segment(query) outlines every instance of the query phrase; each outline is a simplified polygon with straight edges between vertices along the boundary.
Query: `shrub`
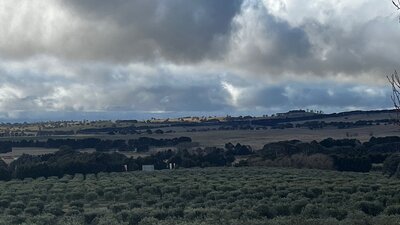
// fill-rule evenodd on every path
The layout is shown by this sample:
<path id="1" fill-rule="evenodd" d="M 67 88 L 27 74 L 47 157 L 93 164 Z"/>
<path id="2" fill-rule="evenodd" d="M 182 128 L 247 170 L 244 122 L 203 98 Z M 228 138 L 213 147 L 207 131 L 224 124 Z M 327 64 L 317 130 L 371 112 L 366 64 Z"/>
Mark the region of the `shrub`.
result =
<path id="1" fill-rule="evenodd" d="M 10 208 L 14 209 L 18 208 L 16 209 L 22 209 L 22 211 L 25 207 L 25 204 L 23 202 L 19 201 L 18 202 L 14 202 L 10 203 L 9 209 Z"/>
<path id="2" fill-rule="evenodd" d="M 104 199 L 108 201 L 114 200 L 115 196 L 113 192 L 109 191 L 107 192 L 105 192 L 104 195 Z"/>
<path id="3" fill-rule="evenodd" d="M 151 217 L 147 217 L 145 218 L 138 223 L 138 225 L 151 225 L 158 224 L 159 220 L 155 219 L 157 218 Z"/>
<path id="4" fill-rule="evenodd" d="M 80 200 L 84 198 L 84 193 L 80 192 L 70 192 L 72 193 L 67 193 L 66 198 L 69 200 Z"/>
<path id="5" fill-rule="evenodd" d="M 140 208 L 142 205 L 141 201 L 135 200 L 133 201 L 131 201 L 127 204 L 129 204 L 129 208 L 131 209 L 136 208 Z"/>
<path id="6" fill-rule="evenodd" d="M 60 204 L 52 203 L 48 205 L 47 204 L 44 208 L 44 211 L 55 216 L 60 216 L 64 214 L 64 212 L 62 208 L 62 205 Z"/>
<path id="7" fill-rule="evenodd" d="M 29 214 L 34 216 L 39 214 L 40 212 L 38 208 L 36 207 L 28 207 L 25 209 L 25 213 Z"/>
<path id="8" fill-rule="evenodd" d="M 342 220 L 346 218 L 348 213 L 347 214 L 347 210 L 342 209 L 332 208 L 333 209 L 328 209 L 327 212 L 328 216 L 332 217 L 338 220 Z"/>
<path id="9" fill-rule="evenodd" d="M 305 217 L 310 218 L 319 218 L 325 214 L 324 210 L 322 209 L 321 205 L 309 204 L 307 204 L 304 208 L 304 209 L 302 213 Z"/>
<path id="10" fill-rule="evenodd" d="M 119 204 L 114 204 L 110 206 L 110 209 L 115 213 L 119 212 L 123 210 L 129 209 L 129 205 L 126 203 L 117 203 Z"/>
<path id="11" fill-rule="evenodd" d="M 137 194 L 133 192 L 126 192 L 123 194 L 123 198 L 126 200 L 134 200 L 137 196 Z"/>
<path id="12" fill-rule="evenodd" d="M 61 220 L 56 224 L 59 225 L 84 225 L 84 221 L 83 221 L 82 217 L 75 215 L 73 216 L 69 216 L 61 218 Z"/>
<path id="13" fill-rule="evenodd" d="M 383 209 L 382 205 L 376 202 L 366 201 L 362 201 L 357 204 L 357 205 L 360 210 L 365 213 L 372 216 L 376 216 L 382 212 L 383 210 Z"/>
<path id="14" fill-rule="evenodd" d="M 126 223 L 124 223 L 113 216 L 108 214 L 105 214 L 107 215 L 100 217 L 102 218 L 97 218 L 94 220 L 94 224 L 101 225 L 129 225 Z"/>
<path id="15" fill-rule="evenodd" d="M 4 208 L 8 208 L 8 207 L 10 204 L 10 200 L 6 199 L 2 199 L 1 201 L 0 199 L 0 207 Z"/>
<path id="16" fill-rule="evenodd" d="M 400 154 L 394 154 L 386 158 L 383 165 L 383 173 L 388 175 L 391 176 L 395 175 L 398 170 L 398 169 L 400 162 Z"/>
<path id="17" fill-rule="evenodd" d="M 42 225 L 56 224 L 57 219 L 56 218 L 54 215 L 45 213 L 46 214 L 41 214 L 34 217 L 28 218 L 26 222 L 27 224 Z"/>
<path id="18" fill-rule="evenodd" d="M 285 204 L 278 204 L 274 206 L 274 211 L 276 212 L 276 216 L 289 216 L 290 214 L 290 209 L 289 205 Z"/>
<path id="19" fill-rule="evenodd" d="M 18 215 L 22 213 L 23 211 L 23 209 L 19 208 L 10 208 L 6 210 L 6 214 L 12 215 L 16 216 L 14 215 Z"/>
<path id="20" fill-rule="evenodd" d="M 275 217 L 276 213 L 272 208 L 265 204 L 261 204 L 257 206 L 253 209 L 262 217 L 273 218 Z"/>
<path id="21" fill-rule="evenodd" d="M 31 200 L 27 206 L 28 207 L 33 207 L 37 208 L 40 212 L 44 209 L 44 202 L 43 202 L 40 200 Z"/>
<path id="22" fill-rule="evenodd" d="M 82 208 L 72 207 L 69 209 L 67 209 L 69 210 L 65 212 L 65 216 L 73 216 L 82 215 L 80 214 L 84 211 L 83 210 Z"/>
<path id="23" fill-rule="evenodd" d="M 390 205 L 392 206 L 388 206 L 385 211 L 386 214 L 389 215 L 399 215 L 400 213 L 400 205 Z"/>
<path id="24" fill-rule="evenodd" d="M 95 201 L 98 197 L 97 193 L 95 192 L 90 192 L 85 195 L 85 199 L 90 202 Z"/>
<path id="25" fill-rule="evenodd" d="M 291 210 L 292 214 L 300 214 L 305 207 L 308 203 L 308 201 L 304 199 L 302 200 L 298 200 L 294 202 L 293 203 L 291 207 Z"/>
<path id="26" fill-rule="evenodd" d="M 81 200 L 77 200 L 79 201 L 74 201 L 70 202 L 70 204 L 69 205 L 73 207 L 82 208 L 83 208 L 84 204 L 85 203 Z"/>
<path id="27" fill-rule="evenodd" d="M 84 220 L 84 222 L 87 224 L 91 224 L 93 220 L 95 220 L 96 217 L 99 217 L 105 213 L 102 211 L 88 211 L 90 212 L 86 212 L 83 214 Z"/>

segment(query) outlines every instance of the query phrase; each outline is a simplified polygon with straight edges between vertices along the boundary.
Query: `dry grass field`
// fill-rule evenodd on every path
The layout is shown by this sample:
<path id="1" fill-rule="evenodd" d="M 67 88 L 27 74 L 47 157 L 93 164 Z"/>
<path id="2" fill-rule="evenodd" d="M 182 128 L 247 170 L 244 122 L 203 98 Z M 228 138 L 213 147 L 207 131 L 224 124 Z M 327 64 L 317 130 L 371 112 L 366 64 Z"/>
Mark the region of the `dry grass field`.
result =
<path id="1" fill-rule="evenodd" d="M 54 136 L 50 138 L 83 138 L 94 137 L 104 139 L 136 139 L 140 137 L 150 137 L 159 139 L 164 138 L 171 138 L 185 136 L 191 137 L 193 141 L 204 147 L 209 146 L 224 146 L 224 144 L 229 142 L 249 145 L 256 149 L 261 148 L 264 144 L 272 142 L 297 139 L 303 141 L 322 140 L 329 137 L 336 139 L 351 138 L 359 139 L 361 141 L 367 141 L 373 136 L 377 137 L 390 136 L 396 136 L 400 134 L 400 127 L 391 124 L 387 125 L 380 125 L 369 126 L 347 129 L 339 129 L 328 127 L 328 128 L 313 130 L 306 128 L 275 129 L 257 130 L 213 130 L 197 132 L 189 132 L 182 129 L 174 133 L 154 134 L 150 135 L 146 134 L 136 135 L 82 135 L 60 136 Z M 43 140 L 50 137 L 31 137 L 27 138 L 21 137 L 17 137 L 12 140 L 29 139 L 36 139 Z"/>
<path id="2" fill-rule="evenodd" d="M 305 128 L 278 129 L 258 130 L 228 130 L 218 131 L 196 132 L 179 132 L 171 134 L 157 135 L 161 138 L 166 138 L 182 136 L 190 136 L 194 142 L 198 142 L 202 146 L 224 146 L 224 144 L 229 142 L 249 145 L 256 149 L 260 148 L 267 143 L 295 139 L 303 141 L 322 140 L 331 137 L 335 139 L 350 138 L 358 139 L 361 141 L 367 141 L 373 136 L 377 137 L 390 136 L 396 136 L 400 134 L 400 128 L 395 125 L 379 125 L 375 126 L 370 126 L 358 128 L 348 129 L 325 128 L 325 129 L 312 130 Z"/>

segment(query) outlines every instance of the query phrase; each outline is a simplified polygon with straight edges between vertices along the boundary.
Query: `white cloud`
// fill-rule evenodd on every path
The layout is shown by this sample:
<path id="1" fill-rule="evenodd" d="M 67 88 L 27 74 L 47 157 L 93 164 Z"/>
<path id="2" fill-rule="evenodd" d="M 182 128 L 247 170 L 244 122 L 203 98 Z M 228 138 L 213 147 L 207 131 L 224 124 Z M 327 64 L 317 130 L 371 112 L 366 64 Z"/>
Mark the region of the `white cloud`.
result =
<path id="1" fill-rule="evenodd" d="M 240 107 L 239 103 L 238 101 L 243 91 L 243 90 L 239 89 L 241 88 L 236 87 L 229 83 L 225 81 L 222 81 L 221 84 L 224 89 L 228 92 L 230 98 L 229 99 L 230 104 L 235 107 Z"/>

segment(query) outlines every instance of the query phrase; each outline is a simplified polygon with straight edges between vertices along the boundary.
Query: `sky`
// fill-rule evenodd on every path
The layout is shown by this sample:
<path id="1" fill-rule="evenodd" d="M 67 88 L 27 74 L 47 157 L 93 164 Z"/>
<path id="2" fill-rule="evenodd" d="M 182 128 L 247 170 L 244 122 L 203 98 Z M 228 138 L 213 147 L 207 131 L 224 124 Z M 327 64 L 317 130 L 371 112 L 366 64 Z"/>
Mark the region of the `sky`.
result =
<path id="1" fill-rule="evenodd" d="M 386 77 L 400 67 L 398 41 L 400 37 L 399 15 L 390 1 L 362 0 L 339 0 L 335 1 L 317 0 L 155 0 L 17 0 L 1 0 L 0 8 L 0 121 L 130 119 L 162 118 L 183 116 L 262 115 L 297 109 L 312 109 L 330 112 L 391 108 L 390 89 Z"/>

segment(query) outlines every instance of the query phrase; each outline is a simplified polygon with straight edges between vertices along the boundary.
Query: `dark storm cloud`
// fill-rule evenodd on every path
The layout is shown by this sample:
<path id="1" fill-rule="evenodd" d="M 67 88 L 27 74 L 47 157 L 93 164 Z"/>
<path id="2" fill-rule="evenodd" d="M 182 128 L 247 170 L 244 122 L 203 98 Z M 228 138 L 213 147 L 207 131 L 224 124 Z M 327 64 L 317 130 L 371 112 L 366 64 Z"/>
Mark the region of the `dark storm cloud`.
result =
<path id="1" fill-rule="evenodd" d="M 270 14 L 264 7 L 262 3 L 258 1 L 258 4 L 251 4 L 243 6 L 248 10 L 243 10 L 239 18 L 235 21 L 233 35 L 231 38 L 231 54 L 234 59 L 234 63 L 238 63 L 241 67 L 253 72 L 274 74 L 284 72 L 297 64 L 301 63 L 308 58 L 313 57 L 311 53 L 311 44 L 305 31 L 299 27 L 292 27 L 288 22 L 279 19 Z"/>
<path id="2" fill-rule="evenodd" d="M 251 77 L 260 76 L 274 77 L 289 74 L 307 78 L 310 75 L 328 77 L 343 74 L 347 77 L 356 77 L 362 74 L 384 74 L 397 67 L 398 52 L 395 47 L 400 36 L 400 30 L 395 20 L 384 15 L 391 12 L 390 7 L 384 12 L 381 4 L 368 0 L 363 15 L 357 9 L 358 2 L 351 3 L 343 2 L 341 7 L 318 0 L 312 4 L 304 0 L 294 1 L 268 0 L 231 0 L 227 1 L 197 0 L 190 1 L 180 0 L 118 0 L 114 1 L 98 0 L 81 1 L 77 0 L 32 1 L 22 0 L 17 3 L 6 0 L 4 8 L 10 9 L 0 13 L 0 29 L 2 33 L 0 40 L 0 58 L 13 59 L 18 60 L 45 55 L 64 60 L 79 62 L 84 61 L 96 63 L 105 62 L 117 65 L 124 65 L 134 62 L 140 62 L 153 65 L 166 62 L 171 64 L 196 67 L 201 63 L 208 62 L 210 66 L 218 67 L 222 72 L 235 73 L 239 71 L 245 76 Z M 281 6 L 281 11 L 274 8 L 278 2 Z"/>
<path id="3" fill-rule="evenodd" d="M 27 34 L 17 26 L 17 31 L 21 33 L 15 40 L 21 46 L 3 46 L 3 56 L 23 57 L 27 55 L 44 54 L 75 60 L 93 60 L 121 62 L 166 60 L 176 63 L 189 63 L 219 57 L 224 50 L 226 43 L 226 39 L 230 36 L 232 18 L 240 11 L 241 0 L 218 1 L 208 0 L 196 0 L 192 1 L 180 0 L 163 1 L 159 0 L 118 0 L 114 1 L 98 0 L 77 1 L 61 0 L 51 3 L 54 7 L 43 10 L 43 16 L 40 15 L 40 11 L 34 7 L 41 7 L 31 3 L 33 8 L 37 10 L 39 15 L 31 15 L 36 12 L 26 12 L 19 15 L 10 15 L 15 21 L 30 20 L 37 23 L 38 29 L 30 28 L 32 35 Z M 57 12 L 61 15 L 53 15 Z M 11 33 L 16 31 L 12 28 Z"/>

